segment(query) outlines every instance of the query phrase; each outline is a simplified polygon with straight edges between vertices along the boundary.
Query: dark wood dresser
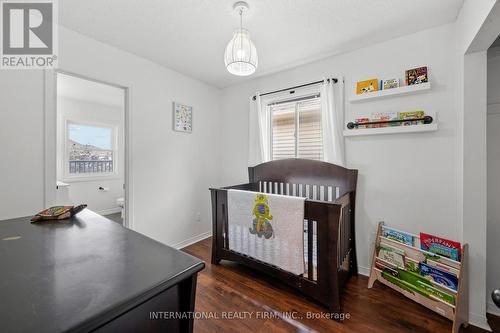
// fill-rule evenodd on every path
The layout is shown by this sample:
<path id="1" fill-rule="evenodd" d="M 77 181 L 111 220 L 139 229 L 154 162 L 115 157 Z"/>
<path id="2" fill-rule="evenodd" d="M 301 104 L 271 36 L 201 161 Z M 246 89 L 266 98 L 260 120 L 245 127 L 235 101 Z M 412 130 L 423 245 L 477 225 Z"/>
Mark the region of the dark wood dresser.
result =
<path id="1" fill-rule="evenodd" d="M 87 209 L 71 219 L 63 221 L 30 224 L 29 217 L 0 221 L 0 332 L 192 332 L 197 273 L 205 267 L 203 261 L 162 244 L 121 226 Z"/>

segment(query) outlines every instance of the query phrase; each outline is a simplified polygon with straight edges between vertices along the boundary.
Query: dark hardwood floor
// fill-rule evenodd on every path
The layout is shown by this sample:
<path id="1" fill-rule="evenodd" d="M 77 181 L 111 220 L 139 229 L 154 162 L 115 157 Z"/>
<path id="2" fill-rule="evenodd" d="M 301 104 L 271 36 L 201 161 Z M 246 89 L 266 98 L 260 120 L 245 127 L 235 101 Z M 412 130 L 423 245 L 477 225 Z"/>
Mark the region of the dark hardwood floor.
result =
<path id="1" fill-rule="evenodd" d="M 408 300 L 393 290 L 378 283 L 371 289 L 367 289 L 367 277 L 359 276 L 351 279 L 342 297 L 343 311 L 351 317 L 341 322 L 325 318 L 310 319 L 307 314 L 317 316 L 327 313 L 325 309 L 304 297 L 297 292 L 266 276 L 253 271 L 243 266 L 224 261 L 219 265 L 210 265 L 211 243 L 210 238 L 187 247 L 182 250 L 206 261 L 206 267 L 198 276 L 196 307 L 197 316 L 205 316 L 195 319 L 194 329 L 195 333 L 232 332 L 377 332 L 383 333 L 390 332 L 451 332 L 451 322 L 420 305 Z M 489 318 L 493 327 L 500 329 L 500 318 L 493 316 Z M 460 332 L 474 333 L 486 331 L 470 326 Z M 230 314 L 238 315 L 239 318 L 229 318 Z"/>

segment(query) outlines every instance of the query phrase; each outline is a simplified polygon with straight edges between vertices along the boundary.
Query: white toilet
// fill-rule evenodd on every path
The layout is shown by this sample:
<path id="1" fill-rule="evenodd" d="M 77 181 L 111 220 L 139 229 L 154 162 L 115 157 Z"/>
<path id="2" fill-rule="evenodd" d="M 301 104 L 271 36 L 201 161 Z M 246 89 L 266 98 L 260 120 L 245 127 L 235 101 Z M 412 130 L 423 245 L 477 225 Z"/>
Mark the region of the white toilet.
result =
<path id="1" fill-rule="evenodd" d="M 121 218 L 124 219 L 125 217 L 125 199 L 122 197 L 121 197 L 116 200 L 117 205 L 121 208 Z"/>

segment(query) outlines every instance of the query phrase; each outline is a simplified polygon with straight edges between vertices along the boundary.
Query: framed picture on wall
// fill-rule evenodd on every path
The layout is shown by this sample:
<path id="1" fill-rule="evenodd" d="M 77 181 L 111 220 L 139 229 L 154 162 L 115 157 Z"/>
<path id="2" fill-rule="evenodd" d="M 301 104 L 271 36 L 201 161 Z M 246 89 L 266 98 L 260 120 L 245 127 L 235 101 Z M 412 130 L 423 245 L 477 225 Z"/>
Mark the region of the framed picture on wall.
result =
<path id="1" fill-rule="evenodd" d="M 191 106 L 186 105 L 175 102 L 173 102 L 173 129 L 176 131 L 190 133 L 192 132 L 192 128 L 193 110 Z"/>

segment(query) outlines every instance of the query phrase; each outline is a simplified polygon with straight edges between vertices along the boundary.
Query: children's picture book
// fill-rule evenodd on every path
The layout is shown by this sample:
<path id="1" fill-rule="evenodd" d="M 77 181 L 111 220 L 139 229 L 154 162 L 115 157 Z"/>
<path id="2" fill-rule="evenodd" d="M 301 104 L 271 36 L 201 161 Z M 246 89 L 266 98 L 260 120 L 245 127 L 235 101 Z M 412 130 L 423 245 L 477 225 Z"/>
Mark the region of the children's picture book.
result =
<path id="1" fill-rule="evenodd" d="M 378 79 L 372 79 L 368 80 L 362 81 L 357 82 L 357 85 L 356 94 L 361 94 L 373 92 L 379 90 L 379 83 Z"/>
<path id="2" fill-rule="evenodd" d="M 399 86 L 399 79 L 388 79 L 386 80 L 382 80 L 381 89 L 381 90 L 385 90 L 389 89 L 398 88 Z"/>
<path id="3" fill-rule="evenodd" d="M 440 262 L 432 260 L 427 260 L 426 263 L 430 266 L 446 271 L 458 277 L 459 277 L 459 269 L 454 268 Z"/>
<path id="4" fill-rule="evenodd" d="M 408 126 L 420 124 L 423 124 L 423 121 L 415 121 L 411 119 L 419 119 L 424 117 L 425 116 L 425 112 L 421 110 L 415 110 L 417 111 L 401 112 L 399 114 L 399 119 L 404 120 L 409 120 L 402 123 L 403 126 Z"/>
<path id="5" fill-rule="evenodd" d="M 370 121 L 370 119 L 368 118 L 357 118 L 356 120 L 355 118 L 355 123 L 365 123 Z M 367 129 L 365 128 L 370 128 L 370 125 L 361 125 L 356 127 L 359 128 L 357 129 L 362 128 Z"/>
<path id="6" fill-rule="evenodd" d="M 460 268 L 460 262 L 455 261 L 449 258 L 444 256 L 438 255 L 434 253 L 426 251 L 422 251 L 424 257 L 422 261 L 424 261 L 424 260 L 428 263 L 432 262 L 436 262 L 442 264 L 443 264 L 457 270 L 461 269 Z M 420 244 L 420 240 L 418 240 L 417 244 Z"/>
<path id="7" fill-rule="evenodd" d="M 421 249 L 430 252 L 449 258 L 456 261 L 460 261 L 461 255 L 461 243 L 424 233 L 420 233 L 420 245 Z"/>
<path id="8" fill-rule="evenodd" d="M 399 268 L 397 266 L 387 261 L 380 259 L 382 258 L 377 257 L 375 263 L 375 265 L 378 269 L 383 270 L 386 268 L 397 271 L 396 270 Z"/>
<path id="9" fill-rule="evenodd" d="M 405 244 L 410 246 L 414 246 L 414 239 L 415 235 L 384 226 L 382 226 L 382 236 L 389 239 Z"/>
<path id="10" fill-rule="evenodd" d="M 415 281 L 416 286 L 420 288 L 429 294 L 439 299 L 440 300 L 452 305 L 455 305 L 455 298 L 454 296 L 439 289 L 427 283 L 420 280 L 416 280 L 418 281 Z"/>
<path id="11" fill-rule="evenodd" d="M 405 77 L 406 85 L 412 85 L 424 83 L 428 82 L 428 74 L 427 67 L 421 67 L 417 68 L 411 69 L 405 71 Z"/>
<path id="12" fill-rule="evenodd" d="M 432 296 L 440 300 L 450 304 L 455 304 L 455 297 L 452 295 L 437 288 L 433 286 L 429 280 L 417 273 L 412 272 L 408 272 L 403 270 L 398 269 L 398 278 L 403 281 L 409 285 L 413 286 L 418 289 L 420 293 L 426 296 Z"/>
<path id="13" fill-rule="evenodd" d="M 423 262 L 419 263 L 420 273 L 422 276 L 431 278 L 435 282 L 441 284 L 447 287 L 456 291 L 458 290 L 458 280 L 457 276 L 452 274 L 448 272 L 435 267 L 433 267 Z"/>
<path id="14" fill-rule="evenodd" d="M 405 253 L 404 251 L 384 244 L 380 244 L 378 255 L 379 258 L 399 268 L 405 269 L 405 264 L 404 259 Z"/>
<path id="15" fill-rule="evenodd" d="M 416 273 L 419 273 L 419 261 L 417 260 L 415 260 L 409 257 L 405 257 L 404 259 L 405 265 L 405 269 L 408 271 Z"/>
<path id="16" fill-rule="evenodd" d="M 386 121 L 399 119 L 399 113 L 397 112 L 379 112 L 377 113 L 372 113 L 371 116 L 373 118 L 369 118 L 374 122 L 379 121 Z M 373 124 L 372 127 L 375 128 L 398 126 L 401 124 L 399 123 L 383 123 L 381 124 Z"/>

